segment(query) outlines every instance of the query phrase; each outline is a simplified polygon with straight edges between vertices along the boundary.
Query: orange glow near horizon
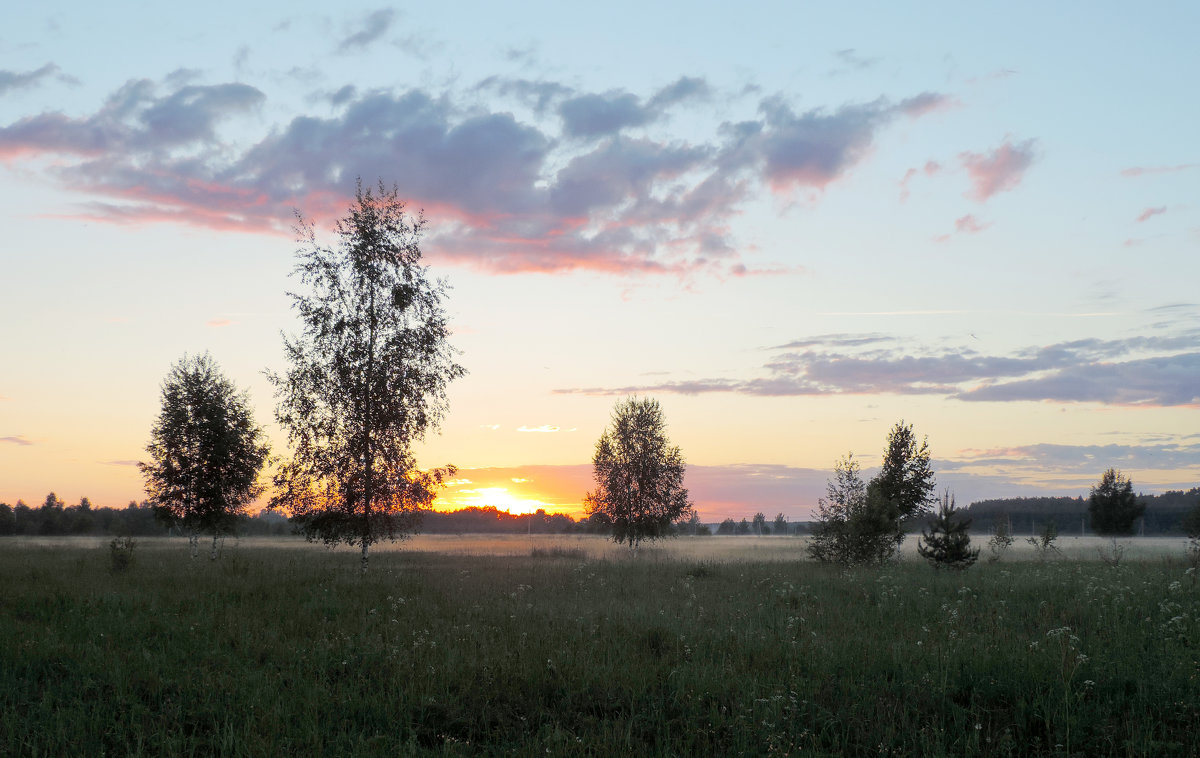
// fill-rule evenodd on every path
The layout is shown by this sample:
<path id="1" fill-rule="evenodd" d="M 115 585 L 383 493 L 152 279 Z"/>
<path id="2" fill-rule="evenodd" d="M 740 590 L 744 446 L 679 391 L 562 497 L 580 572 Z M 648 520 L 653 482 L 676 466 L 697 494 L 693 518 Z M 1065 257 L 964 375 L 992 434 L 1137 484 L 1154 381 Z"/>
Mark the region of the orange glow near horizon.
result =
<path id="1" fill-rule="evenodd" d="M 516 515 L 535 513 L 540 509 L 550 514 L 561 513 L 577 519 L 583 516 L 581 494 L 572 487 L 555 487 L 556 482 L 540 481 L 523 477 L 514 477 L 504 469 L 477 469 L 460 471 L 460 477 L 450 481 L 434 503 L 434 509 L 446 512 L 475 507 L 483 508 L 490 507 Z"/>

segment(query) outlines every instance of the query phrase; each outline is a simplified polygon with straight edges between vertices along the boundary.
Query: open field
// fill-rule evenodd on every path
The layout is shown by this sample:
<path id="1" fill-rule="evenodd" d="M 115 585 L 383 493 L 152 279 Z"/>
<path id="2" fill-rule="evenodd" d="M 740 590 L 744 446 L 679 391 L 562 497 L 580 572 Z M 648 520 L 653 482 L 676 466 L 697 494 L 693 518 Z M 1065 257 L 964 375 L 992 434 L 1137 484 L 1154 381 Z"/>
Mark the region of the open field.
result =
<path id="1" fill-rule="evenodd" d="M 391 552 L 432 553 L 467 556 L 529 556 L 533 550 L 566 550 L 594 560 L 623 560 L 630 557 L 631 549 L 598 535 L 433 534 L 416 536 L 394 543 L 382 543 L 372 547 L 372 555 Z M 714 536 L 671 539 L 645 544 L 637 551 L 639 560 L 754 561 L 787 561 L 806 560 L 807 537 L 749 536 Z M 1126 558 L 1136 560 L 1182 557 L 1188 541 L 1182 537 L 1121 538 L 1117 544 L 1124 546 Z M 1097 561 L 1101 552 L 1111 553 L 1112 540 L 1107 538 L 1062 536 L 1056 543 L 1064 560 Z M 330 550 L 319 544 L 309 544 L 297 537 L 253 537 L 224 540 L 223 550 L 247 551 L 254 548 L 291 549 L 325 552 Z M 89 536 L 85 537 L 0 537 L 0 546 L 39 547 L 105 547 L 112 537 Z M 1004 556 L 1005 563 L 1038 560 L 1037 552 L 1026 542 L 1027 537 L 1018 537 Z M 137 538 L 143 549 L 178 549 L 185 541 L 178 538 Z M 900 547 L 901 561 L 919 561 L 916 535 L 909 535 Z M 987 559 L 986 535 L 973 535 L 973 544 L 982 548 L 981 560 Z M 357 548 L 339 546 L 333 553 L 358 555 Z M 207 554 L 208 540 L 201 541 L 202 552 Z"/>
<path id="2" fill-rule="evenodd" d="M 796 560 L 803 541 L 790 538 L 684 538 L 634 555 L 595 537 L 527 537 L 422 537 L 374 555 L 369 576 L 358 576 L 356 554 L 287 540 L 228 541 L 220 561 L 189 561 L 184 541 L 143 540 L 128 572 L 111 574 L 106 540 L 3 540 L 0 555 L 0 755 L 477 755 L 763 755 L 1195 755 L 1200 753 L 1200 587 L 1184 562 L 1181 540 L 1136 541 L 1116 568 L 1097 560 L 1093 543 L 1060 539 L 1071 560 L 1038 562 L 1026 544 L 998 564 L 981 564 L 963 574 L 939 573 L 912 559 L 876 570 L 843 571 Z"/>

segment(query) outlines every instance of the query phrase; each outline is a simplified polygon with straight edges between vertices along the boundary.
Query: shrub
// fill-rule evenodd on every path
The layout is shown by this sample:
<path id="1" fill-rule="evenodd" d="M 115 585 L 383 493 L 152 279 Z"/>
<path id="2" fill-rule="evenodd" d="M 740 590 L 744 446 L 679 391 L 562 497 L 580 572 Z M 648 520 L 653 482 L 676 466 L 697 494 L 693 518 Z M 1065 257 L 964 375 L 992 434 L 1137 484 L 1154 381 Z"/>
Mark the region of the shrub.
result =
<path id="1" fill-rule="evenodd" d="M 115 538 L 109 543 L 110 569 L 111 573 L 120 573 L 126 571 L 132 566 L 134 559 L 134 550 L 137 543 L 132 537 L 120 536 Z"/>

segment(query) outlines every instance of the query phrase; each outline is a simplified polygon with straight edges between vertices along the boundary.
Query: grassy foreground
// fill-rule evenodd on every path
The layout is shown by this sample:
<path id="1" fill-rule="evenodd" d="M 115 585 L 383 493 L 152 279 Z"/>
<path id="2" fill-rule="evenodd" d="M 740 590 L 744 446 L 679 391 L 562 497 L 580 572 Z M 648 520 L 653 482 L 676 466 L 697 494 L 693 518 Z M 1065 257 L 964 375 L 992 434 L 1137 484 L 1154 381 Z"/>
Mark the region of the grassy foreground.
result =
<path id="1" fill-rule="evenodd" d="M 1197 755 L 1200 751 L 1200 589 L 1179 557 L 1111 566 L 1095 561 L 980 565 L 963 574 L 937 573 L 916 561 L 848 573 L 805 562 L 713 562 L 657 557 L 595 559 L 571 550 L 509 557 L 390 552 L 375 555 L 367 578 L 357 576 L 355 556 L 311 547 L 227 549 L 220 562 L 190 561 L 182 543 L 140 545 L 128 572 L 111 574 L 107 547 L 33 547 L 4 542 L 0 559 L 0 755 L 814 755 Z"/>

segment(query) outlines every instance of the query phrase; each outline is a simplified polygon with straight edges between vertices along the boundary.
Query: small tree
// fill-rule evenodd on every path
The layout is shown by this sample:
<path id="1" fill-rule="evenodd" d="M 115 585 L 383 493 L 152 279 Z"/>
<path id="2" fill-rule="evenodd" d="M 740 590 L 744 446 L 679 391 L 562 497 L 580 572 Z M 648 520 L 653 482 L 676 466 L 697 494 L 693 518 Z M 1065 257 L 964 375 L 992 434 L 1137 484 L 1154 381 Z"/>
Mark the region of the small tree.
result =
<path id="1" fill-rule="evenodd" d="M 835 464 L 835 478 L 828 481 L 826 497 L 819 500 L 817 519 L 813 526 L 808 551 L 813 558 L 823 562 L 833 562 L 845 565 L 882 563 L 893 556 L 902 536 L 898 531 L 894 504 L 883 497 L 881 489 L 876 486 L 868 487 L 861 478 L 860 466 L 851 453 Z"/>
<path id="2" fill-rule="evenodd" d="M 755 534 L 760 536 L 770 534 L 770 528 L 766 522 L 765 516 L 762 512 L 758 512 L 753 516 L 752 523 L 752 528 Z"/>
<path id="3" fill-rule="evenodd" d="M 789 524 L 784 514 L 778 513 L 774 520 L 772 528 L 772 533 L 778 535 L 785 535 L 789 534 Z"/>
<path id="4" fill-rule="evenodd" d="M 162 386 L 162 409 L 151 430 L 151 439 L 146 448 L 150 460 L 138 464 L 145 480 L 145 490 L 158 513 L 171 519 L 188 535 L 193 559 L 197 555 L 199 534 L 206 533 L 213 537 L 210 559 L 217 558 L 218 537 L 233 531 L 237 518 L 263 489 L 257 478 L 269 454 L 262 431 L 254 422 L 248 395 L 226 378 L 208 353 L 192 358 L 185 356 L 172 367 Z"/>
<path id="5" fill-rule="evenodd" d="M 585 496 L 585 508 L 588 515 L 603 514 L 612 521 L 613 540 L 618 543 L 626 542 L 635 550 L 642 540 L 651 540 L 670 535 L 672 524 L 687 520 L 692 512 L 687 489 L 683 487 L 685 463 L 678 447 L 670 445 L 661 408 L 656 400 L 631 397 L 616 404 L 609 427 L 602 434 L 596 445 L 593 461 L 596 489 Z"/>
<path id="6" fill-rule="evenodd" d="M 305 328 L 301 336 L 283 339 L 289 367 L 287 375 L 266 374 L 277 392 L 276 418 L 288 435 L 293 456 L 278 470 L 272 504 L 290 512 L 307 539 L 361 547 L 361 571 L 367 572 L 370 546 L 381 539 L 400 539 L 415 529 L 421 509 L 427 507 L 454 466 L 419 472 L 411 446 L 439 424 L 446 407 L 446 389 L 450 381 L 465 374 L 448 343 L 449 329 L 442 305 L 446 285 L 432 280 L 421 263 L 420 241 L 425 223 L 423 216 L 409 217 L 395 187 L 389 190 L 380 182 L 377 195 L 360 183 L 347 216 L 336 223 L 337 248 L 318 245 L 313 225 L 299 219 L 301 247 L 295 272 L 310 294 L 290 293 Z"/>
<path id="7" fill-rule="evenodd" d="M 989 553 L 989 562 L 999 561 L 1005 552 L 1010 548 L 1014 541 L 1011 530 L 1011 523 L 1007 514 L 998 514 L 993 518 L 992 535 L 988 542 Z"/>
<path id="8" fill-rule="evenodd" d="M 1131 480 L 1125 477 L 1117 470 L 1110 468 L 1104 472 L 1099 483 L 1091 488 L 1088 507 L 1093 529 L 1098 535 L 1113 536 L 1125 536 L 1132 535 L 1135 521 L 1145 512 L 1145 504 L 1140 502 L 1133 492 Z"/>
<path id="9" fill-rule="evenodd" d="M 1043 561 L 1054 555 L 1061 555 L 1061 552 L 1055 543 L 1058 535 L 1056 522 L 1052 519 L 1049 519 L 1044 526 L 1040 536 L 1031 536 L 1025 540 L 1033 546 L 1039 559 Z"/>
<path id="10" fill-rule="evenodd" d="M 975 563 L 979 555 L 979 549 L 970 549 L 969 528 L 972 520 L 968 518 L 961 518 L 956 509 L 953 495 L 946 492 L 943 496 L 937 513 L 918 541 L 918 553 L 927 560 L 936 568 L 944 567 L 959 570 L 965 569 Z"/>
<path id="11" fill-rule="evenodd" d="M 937 502 L 935 477 L 932 469 L 927 437 L 918 446 L 911 424 L 906 425 L 902 419 L 890 430 L 880 470 L 871 482 L 878 487 L 883 498 L 894 504 L 897 520 L 910 519 L 928 512 L 930 504 Z"/>

